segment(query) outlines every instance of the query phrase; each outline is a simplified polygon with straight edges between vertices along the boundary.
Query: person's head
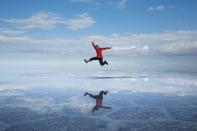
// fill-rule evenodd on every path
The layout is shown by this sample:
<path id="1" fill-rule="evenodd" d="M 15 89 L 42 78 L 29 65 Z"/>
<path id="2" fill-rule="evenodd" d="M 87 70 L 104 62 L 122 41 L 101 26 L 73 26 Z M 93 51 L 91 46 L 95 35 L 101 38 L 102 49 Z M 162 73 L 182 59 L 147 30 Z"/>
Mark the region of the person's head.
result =
<path id="1" fill-rule="evenodd" d="M 94 46 L 96 47 L 97 50 L 99 47 L 99 45 Z"/>

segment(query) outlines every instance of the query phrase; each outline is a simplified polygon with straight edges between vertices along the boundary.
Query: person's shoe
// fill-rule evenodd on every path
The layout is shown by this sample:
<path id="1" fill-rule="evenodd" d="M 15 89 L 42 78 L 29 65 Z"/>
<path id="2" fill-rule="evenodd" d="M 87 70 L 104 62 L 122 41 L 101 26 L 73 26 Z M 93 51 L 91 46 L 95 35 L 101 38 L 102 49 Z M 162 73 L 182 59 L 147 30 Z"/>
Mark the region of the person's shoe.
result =
<path id="1" fill-rule="evenodd" d="M 83 60 L 87 63 L 88 63 L 86 59 Z"/>
<path id="2" fill-rule="evenodd" d="M 105 62 L 108 66 L 108 62 L 106 61 Z"/>
<path id="3" fill-rule="evenodd" d="M 89 93 L 85 92 L 84 96 L 85 96 Z"/>

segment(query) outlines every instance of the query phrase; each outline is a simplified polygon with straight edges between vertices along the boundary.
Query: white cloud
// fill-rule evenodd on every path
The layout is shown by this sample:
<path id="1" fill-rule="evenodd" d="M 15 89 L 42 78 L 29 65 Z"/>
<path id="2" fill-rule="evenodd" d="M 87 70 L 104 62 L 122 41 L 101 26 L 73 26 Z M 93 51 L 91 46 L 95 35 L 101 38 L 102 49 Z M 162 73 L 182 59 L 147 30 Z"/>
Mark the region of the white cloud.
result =
<path id="1" fill-rule="evenodd" d="M 119 34 L 107 36 L 102 35 L 88 36 L 82 38 L 74 39 L 57 38 L 55 39 L 38 39 L 27 36 L 19 32 L 14 35 L 16 31 L 8 30 L 10 31 L 0 30 L 0 43 L 3 44 L 9 43 L 24 44 L 45 44 L 66 45 L 70 46 L 69 45 L 74 47 L 72 51 L 73 52 L 78 52 L 82 53 L 85 49 L 83 49 L 79 47 L 92 42 L 90 41 L 94 41 L 102 46 L 112 46 L 113 48 L 108 52 L 112 54 L 110 55 L 123 54 L 137 55 L 144 54 L 190 54 L 197 53 L 197 31 L 182 31 L 166 32 L 162 33 L 144 34 L 131 34 L 123 35 Z M 44 50 L 43 54 L 44 53 L 48 53 L 57 52 L 59 51 L 52 51 L 52 52 Z M 41 53 L 42 50 L 39 50 L 39 53 Z M 6 34 L 3 32 L 7 32 Z"/>
<path id="2" fill-rule="evenodd" d="M 160 11 L 165 9 L 167 7 L 163 5 L 158 5 L 156 6 L 150 6 L 148 9 L 148 11 Z"/>
<path id="3" fill-rule="evenodd" d="M 142 49 L 145 51 L 149 51 L 149 49 L 150 49 L 148 45 L 145 45 Z"/>
<path id="4" fill-rule="evenodd" d="M 77 16 L 77 17 L 73 19 L 68 20 L 66 23 L 69 29 L 74 30 L 84 29 L 85 28 L 92 27 L 92 25 L 96 23 L 92 18 L 92 17 L 87 14 L 88 13 L 83 13 L 78 15 Z"/>
<path id="5" fill-rule="evenodd" d="M 82 43 L 83 40 L 71 39 L 36 39 L 26 36 L 16 36 L 10 37 L 4 36 L 0 36 L 0 43 L 7 43 L 22 44 L 47 44 L 51 45 L 49 44 L 54 45 L 52 44 L 57 45 L 65 45 L 70 44 L 70 45 L 74 44 L 78 44 Z M 84 41 L 83 43 L 85 43 Z"/>
<path id="6" fill-rule="evenodd" d="M 2 20 L 9 23 L 16 24 L 20 25 L 20 28 L 25 29 L 37 28 L 44 29 L 48 30 L 54 28 L 56 24 L 58 24 L 62 22 L 62 18 L 58 16 L 54 13 L 46 12 L 40 12 L 38 13 L 33 15 L 29 18 L 21 19 L 0 19 Z"/>
<path id="7" fill-rule="evenodd" d="M 27 89 L 32 87 L 33 85 L 34 84 L 26 83 L 0 83 L 0 91 L 2 91 L 8 89 L 13 89 L 11 90 L 18 89 Z"/>
<path id="8" fill-rule="evenodd" d="M 197 41 L 193 41 L 195 42 L 186 42 L 178 43 L 174 43 L 167 45 L 162 46 L 159 50 L 161 53 L 170 54 L 192 54 L 190 53 L 195 54 L 197 53 Z"/>
<path id="9" fill-rule="evenodd" d="M 126 47 L 121 47 L 115 46 L 114 45 L 113 50 L 121 51 L 120 50 L 124 51 L 136 49 L 136 46 L 134 45 L 133 45 Z"/>
<path id="10" fill-rule="evenodd" d="M 149 44 L 155 42 L 161 43 L 162 42 L 172 42 L 189 41 L 193 40 L 191 41 L 197 40 L 196 35 L 197 37 L 197 31 L 176 31 L 172 32 L 157 33 L 147 34 L 133 34 L 125 35 L 107 36 L 88 36 L 89 39 L 92 39 L 100 43 L 105 43 L 115 45 L 127 45 L 140 44 L 144 43 L 145 44 Z"/>
<path id="11" fill-rule="evenodd" d="M 115 53 L 118 52 L 122 54 L 130 54 L 134 55 L 145 54 L 149 53 L 150 49 L 151 48 L 147 45 L 140 46 L 133 45 L 129 46 L 114 46 L 112 52 L 113 53 L 117 54 Z"/>
<path id="12" fill-rule="evenodd" d="M 0 28 L 0 35 L 13 36 L 21 35 L 21 34 L 25 33 L 25 31 L 19 30 L 12 30 L 4 28 Z"/>
<path id="13" fill-rule="evenodd" d="M 58 24 L 67 25 L 68 28 L 72 30 L 76 30 L 88 28 L 93 26 L 92 25 L 96 22 L 92 19 L 92 17 L 86 13 L 84 13 L 77 15 L 77 17 L 73 19 L 70 19 L 61 17 L 54 13 L 49 12 L 45 12 L 43 11 L 41 12 L 40 12 L 31 16 L 30 18 L 18 19 L 3 19 L 1 18 L 0 20 L 6 22 L 13 24 L 19 25 L 18 29 L 30 29 L 37 28 L 41 29 L 48 30 L 55 28 Z"/>
<path id="14" fill-rule="evenodd" d="M 89 38 L 94 40 L 105 45 L 109 45 L 113 47 L 112 50 L 114 54 L 118 53 L 129 54 L 176 54 L 190 54 L 197 53 L 196 42 L 197 44 L 197 31 L 176 31 L 172 32 L 157 33 L 151 34 L 139 34 L 123 35 L 107 36 L 89 36 Z"/>
<path id="15" fill-rule="evenodd" d="M 121 8 L 125 7 L 125 5 L 127 1 L 128 0 L 118 0 L 117 3 L 117 7 Z"/>
<path id="16" fill-rule="evenodd" d="M 161 5 L 160 6 L 156 6 L 155 9 L 158 10 L 164 10 L 165 8 L 165 6 Z"/>
<path id="17" fill-rule="evenodd" d="M 70 0 L 71 2 L 80 3 L 86 3 L 91 4 L 89 3 L 96 5 L 95 7 L 97 8 L 99 5 L 100 7 L 103 6 L 110 5 L 120 8 L 120 9 L 125 7 L 126 3 L 128 0 L 113 0 L 103 1 L 99 0 L 101 1 L 97 0 Z"/>

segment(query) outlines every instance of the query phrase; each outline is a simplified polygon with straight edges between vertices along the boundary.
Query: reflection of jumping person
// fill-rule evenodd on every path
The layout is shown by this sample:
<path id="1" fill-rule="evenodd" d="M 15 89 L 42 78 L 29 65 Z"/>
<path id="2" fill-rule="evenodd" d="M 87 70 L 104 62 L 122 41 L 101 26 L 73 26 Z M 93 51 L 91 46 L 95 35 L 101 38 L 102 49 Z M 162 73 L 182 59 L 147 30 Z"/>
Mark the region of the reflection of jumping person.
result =
<path id="1" fill-rule="evenodd" d="M 96 104 L 92 110 L 92 113 L 95 113 L 93 112 L 99 110 L 99 108 L 111 109 L 112 108 L 108 106 L 104 106 L 102 105 L 103 97 L 103 93 L 105 95 L 109 92 L 107 91 L 100 91 L 99 95 L 93 95 L 87 92 L 84 94 L 84 96 L 89 95 L 91 98 L 96 99 Z"/>
<path id="2" fill-rule="evenodd" d="M 105 59 L 105 61 L 103 61 L 103 57 L 102 52 L 104 50 L 111 49 L 111 47 L 101 48 L 97 45 L 93 44 L 95 43 L 93 41 L 92 44 L 96 51 L 97 56 L 95 57 L 93 57 L 88 60 L 84 59 L 85 62 L 87 63 L 92 61 L 93 60 L 99 60 L 100 65 L 102 66 L 106 64 L 108 65 L 108 63 Z"/>

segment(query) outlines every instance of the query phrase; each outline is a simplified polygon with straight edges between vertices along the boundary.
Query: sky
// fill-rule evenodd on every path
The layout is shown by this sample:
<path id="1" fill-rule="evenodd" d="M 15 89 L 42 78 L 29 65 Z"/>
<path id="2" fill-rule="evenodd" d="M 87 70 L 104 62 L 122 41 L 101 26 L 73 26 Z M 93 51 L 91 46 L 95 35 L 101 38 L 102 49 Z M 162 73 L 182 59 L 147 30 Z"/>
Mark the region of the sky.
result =
<path id="1" fill-rule="evenodd" d="M 91 46 L 91 40 L 97 43 L 101 46 L 111 46 L 112 50 L 106 52 L 106 56 L 116 56 L 124 58 L 126 56 L 148 56 L 169 55 L 184 56 L 189 55 L 196 56 L 197 52 L 197 13 L 197 0 L 112 0 L 38 0 L 0 0 L 0 63 L 6 63 L 9 61 L 16 63 L 21 60 L 29 61 L 30 60 L 40 61 L 45 60 L 71 60 L 76 57 L 81 57 L 80 58 L 94 56 L 94 51 Z"/>
<path id="2" fill-rule="evenodd" d="M 197 0 L 0 0 L 0 86 L 1 90 L 6 89 L 22 89 L 34 87 L 70 87 L 74 90 L 76 86 L 81 90 L 99 90 L 107 88 L 114 91 L 129 90 L 143 92 L 152 92 L 173 93 L 183 95 L 196 95 L 197 57 Z M 91 45 L 92 40 L 102 47 L 112 47 L 112 49 L 104 52 L 105 59 L 109 62 L 109 66 L 101 66 L 96 62 L 86 64 L 83 60 L 95 56 L 95 52 Z M 160 71 L 165 71 L 164 75 Z M 90 87 L 98 87 L 97 89 Z"/>

